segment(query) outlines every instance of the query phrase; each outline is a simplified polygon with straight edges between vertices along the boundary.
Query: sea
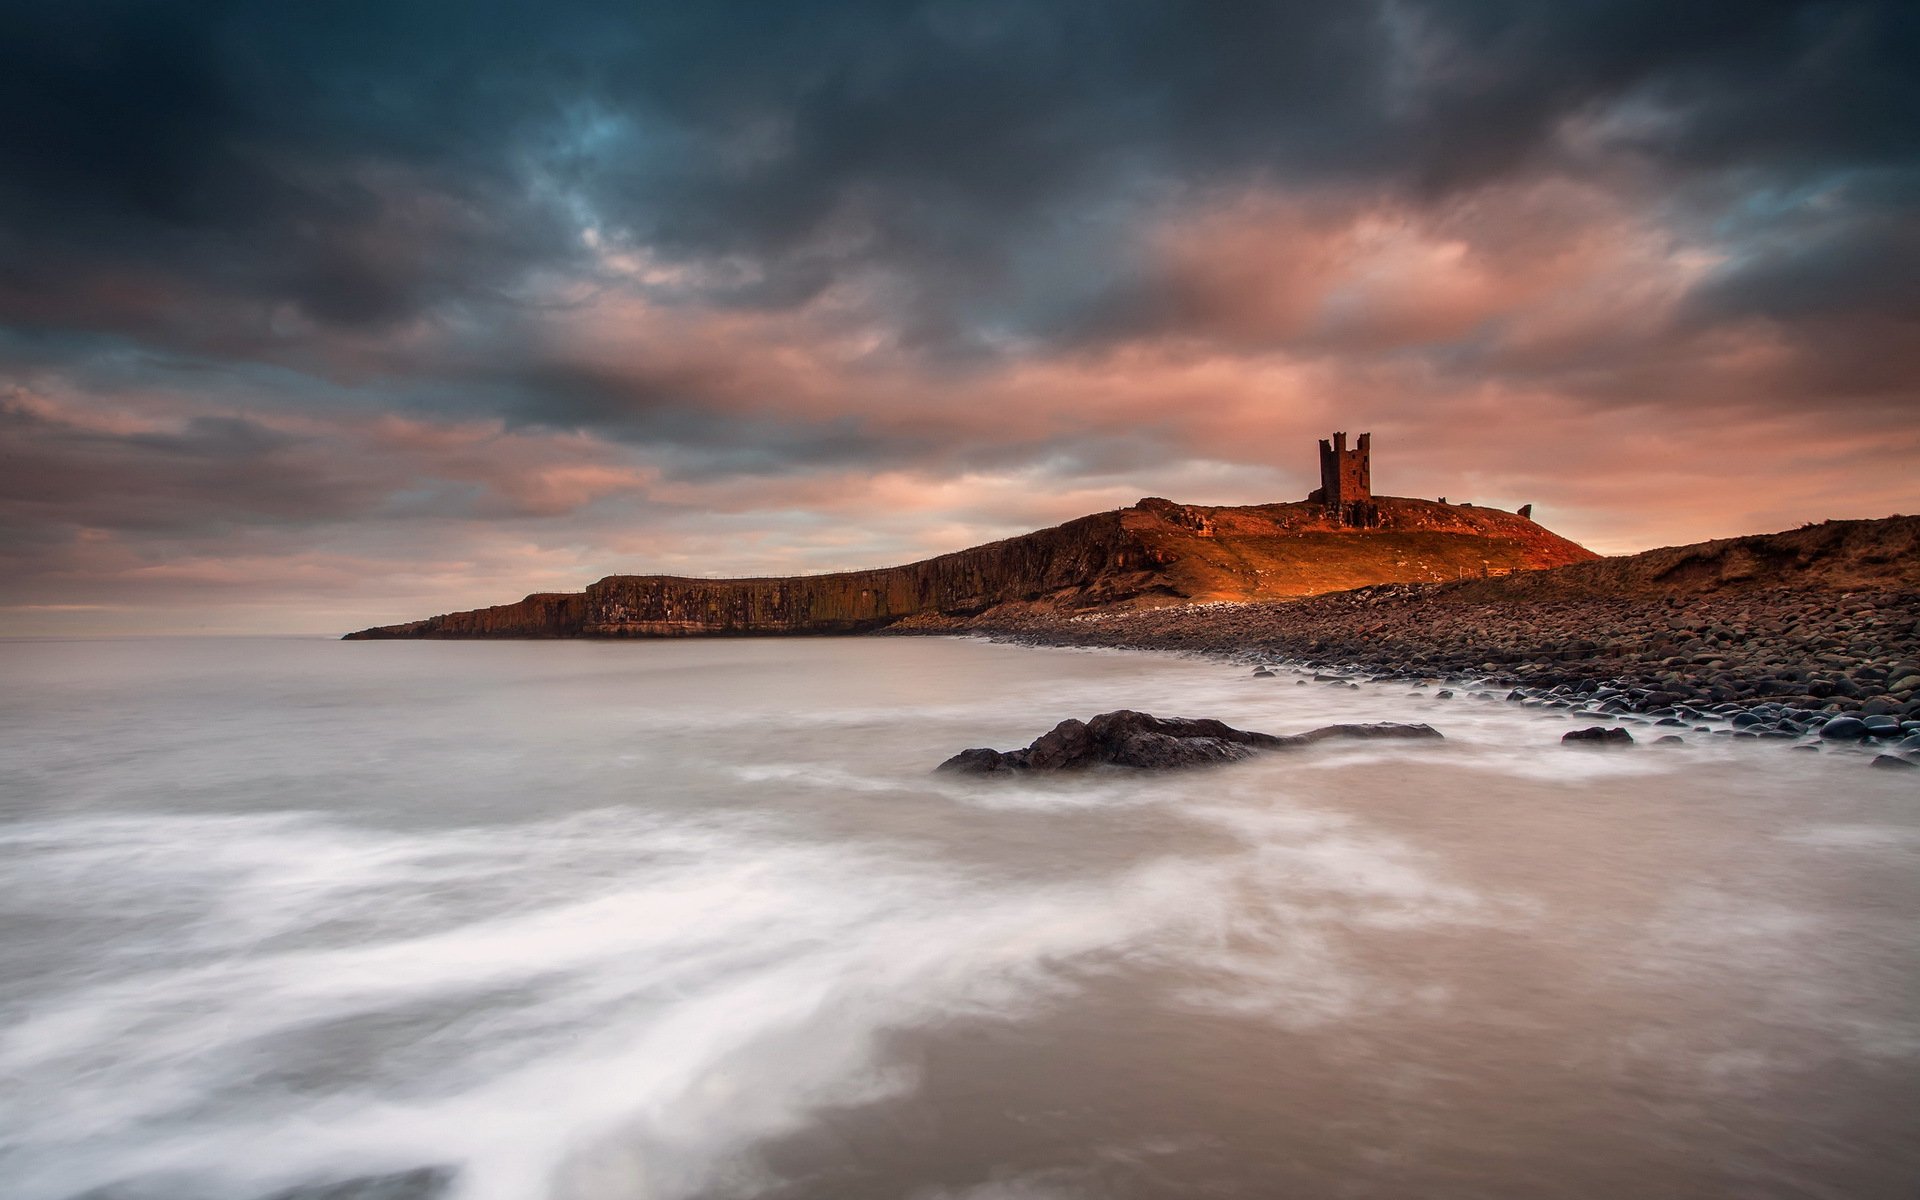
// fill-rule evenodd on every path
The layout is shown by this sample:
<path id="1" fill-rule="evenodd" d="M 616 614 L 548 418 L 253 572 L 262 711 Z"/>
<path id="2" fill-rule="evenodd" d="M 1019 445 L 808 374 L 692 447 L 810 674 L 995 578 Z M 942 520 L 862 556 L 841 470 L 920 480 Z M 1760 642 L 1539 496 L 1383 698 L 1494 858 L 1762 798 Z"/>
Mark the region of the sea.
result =
<path id="1" fill-rule="evenodd" d="M 1686 746 L 1573 749 L 1565 713 L 1403 684 L 1253 675 L 1243 662 L 929 638 L 420 643 L 197 638 L 0 642 L 0 1196 L 8 1200 L 1052 1200 L 1068 1198 L 1881 1198 L 1920 1193 L 1920 784 L 1859 754 L 1685 730 Z M 1022 746 L 1061 720 L 1122 707 L 1282 733 L 1343 721 L 1427 721 L 1445 740 L 1321 744 L 1207 771 L 970 778 L 931 773 L 958 749 Z"/>

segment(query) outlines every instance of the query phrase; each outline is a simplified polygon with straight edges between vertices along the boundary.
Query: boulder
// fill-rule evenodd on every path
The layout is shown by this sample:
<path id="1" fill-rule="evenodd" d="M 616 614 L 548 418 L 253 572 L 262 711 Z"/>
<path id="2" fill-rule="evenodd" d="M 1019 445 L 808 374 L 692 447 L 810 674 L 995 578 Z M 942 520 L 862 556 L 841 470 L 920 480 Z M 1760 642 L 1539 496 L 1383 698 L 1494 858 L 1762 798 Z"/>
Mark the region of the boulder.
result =
<path id="1" fill-rule="evenodd" d="M 1332 739 L 1441 738 L 1440 732 L 1425 724 L 1338 724 L 1288 736 L 1241 730 L 1212 719 L 1163 718 L 1130 710 L 1115 710 L 1083 722 L 1074 718 L 1064 721 L 1023 749 L 1001 752 L 988 749 L 967 749 L 938 765 L 936 771 L 972 774 L 992 774 L 1023 770 L 1046 771 L 1073 770 L 1105 765 L 1137 769 L 1171 769 L 1220 764 L 1246 759 L 1266 750 L 1297 748 Z"/>
<path id="2" fill-rule="evenodd" d="M 1620 727 L 1609 728 L 1597 726 L 1570 731 L 1563 735 L 1561 741 L 1567 744 L 1602 746 L 1617 746 L 1633 744 L 1634 740 L 1628 729 Z"/>
<path id="3" fill-rule="evenodd" d="M 1850 716 L 1837 716 L 1822 725 L 1819 736 L 1828 740 L 1864 740 L 1868 735 L 1868 727 L 1862 719 Z"/>

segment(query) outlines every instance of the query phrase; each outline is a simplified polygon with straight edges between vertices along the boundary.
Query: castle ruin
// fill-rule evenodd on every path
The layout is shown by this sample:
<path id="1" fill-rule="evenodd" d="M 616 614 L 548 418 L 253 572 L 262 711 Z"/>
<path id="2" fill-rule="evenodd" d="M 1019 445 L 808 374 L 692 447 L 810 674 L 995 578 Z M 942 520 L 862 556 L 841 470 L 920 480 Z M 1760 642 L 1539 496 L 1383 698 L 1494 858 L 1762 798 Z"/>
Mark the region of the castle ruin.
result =
<path id="1" fill-rule="evenodd" d="M 1319 443 L 1321 479 L 1321 487 L 1309 495 L 1308 502 L 1323 505 L 1330 524 L 1360 528 L 1372 528 L 1380 525 L 1379 511 L 1373 500 L 1370 483 L 1370 433 L 1360 433 L 1354 448 L 1347 449 L 1347 433 L 1334 432 L 1331 441 L 1322 438 Z"/>

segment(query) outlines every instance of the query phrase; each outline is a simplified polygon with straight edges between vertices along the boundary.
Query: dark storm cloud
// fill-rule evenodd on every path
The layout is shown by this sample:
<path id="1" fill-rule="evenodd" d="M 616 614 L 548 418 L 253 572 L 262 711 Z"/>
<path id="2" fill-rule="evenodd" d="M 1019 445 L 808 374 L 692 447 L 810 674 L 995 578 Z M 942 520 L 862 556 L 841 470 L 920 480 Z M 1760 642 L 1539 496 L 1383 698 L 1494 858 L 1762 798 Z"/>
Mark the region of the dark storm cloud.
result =
<path id="1" fill-rule="evenodd" d="M 266 523 L 301 523 L 363 515 L 377 508 L 385 493 L 349 464 L 330 464 L 309 440 L 238 417 L 194 417 L 168 429 L 79 423 L 16 399 L 0 399 L 0 447 L 8 467 L 0 476 L 0 515 L 21 526 L 34 521 L 112 529 L 156 531 Z"/>
<path id="2" fill-rule="evenodd" d="M 1896 188 L 1886 180 L 1836 181 L 1786 211 L 1750 219 L 1743 231 L 1742 251 L 1703 285 L 1695 299 L 1699 317 L 1757 315 L 1782 320 L 1821 316 L 1849 318 L 1882 315 L 1920 321 L 1920 170 Z"/>
<path id="3" fill-rule="evenodd" d="M 14 322 L 116 328 L 155 338 L 222 340 L 191 323 L 268 326 L 280 304 L 326 327 L 379 327 L 454 304 L 495 304 L 533 272 L 577 268 L 581 222 L 672 257 L 747 256 L 753 271 L 702 290 L 708 303 L 792 306 L 854 271 L 891 275 L 932 340 L 965 340 L 1018 305 L 1016 256 L 1075 256 L 1078 238 L 1111 236 L 1102 213 L 1162 201 L 1166 191 L 1256 177 L 1295 187 L 1329 180 L 1435 192 L 1474 186 L 1539 163 L 1570 116 L 1618 117 L 1606 137 L 1672 171 L 1742 168 L 1784 182 L 1875 163 L 1911 168 L 1920 136 L 1916 20 L 1911 6 L 1867 3 L 1381 3 L 1088 3 L 805 4 L 113 4 L 11 5 L 0 24 L 0 107 L 10 115 L 0 146 L 0 297 Z"/>
<path id="4" fill-rule="evenodd" d="M 10 5 L 0 17 L 0 106 L 8 115 L 0 145 L 0 317 L 26 327 L 102 329 L 189 347 L 226 347 L 267 336 L 281 306 L 322 325 L 350 328 L 388 326 L 437 303 L 475 298 L 561 248 L 551 217 L 506 172 L 497 151 L 466 153 L 457 132 L 479 114 L 456 93 L 437 98 L 431 74 L 364 79 L 348 58 L 329 62 L 327 53 L 349 53 L 352 41 L 274 27 L 271 7 L 218 3 L 171 5 L 134 1 L 118 4 Z M 450 141 L 429 142 L 416 123 L 429 122 L 454 135 Z"/>

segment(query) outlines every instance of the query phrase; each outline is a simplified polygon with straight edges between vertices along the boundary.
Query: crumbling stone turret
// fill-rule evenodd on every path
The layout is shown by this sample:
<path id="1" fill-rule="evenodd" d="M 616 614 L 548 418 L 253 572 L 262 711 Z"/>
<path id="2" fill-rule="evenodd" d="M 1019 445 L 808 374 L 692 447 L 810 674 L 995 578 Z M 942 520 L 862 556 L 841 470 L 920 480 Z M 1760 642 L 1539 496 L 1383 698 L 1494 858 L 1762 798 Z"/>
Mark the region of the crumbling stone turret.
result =
<path id="1" fill-rule="evenodd" d="M 1370 433 L 1361 433 L 1353 450 L 1346 447 L 1346 432 L 1334 432 L 1332 440 L 1320 439 L 1321 487 L 1309 495 L 1309 502 L 1323 504 L 1329 522 L 1337 526 L 1376 527 L 1380 524 L 1379 512 L 1373 501 L 1370 483 Z"/>

